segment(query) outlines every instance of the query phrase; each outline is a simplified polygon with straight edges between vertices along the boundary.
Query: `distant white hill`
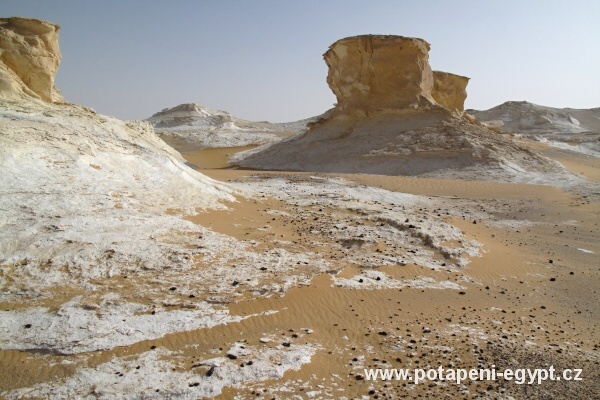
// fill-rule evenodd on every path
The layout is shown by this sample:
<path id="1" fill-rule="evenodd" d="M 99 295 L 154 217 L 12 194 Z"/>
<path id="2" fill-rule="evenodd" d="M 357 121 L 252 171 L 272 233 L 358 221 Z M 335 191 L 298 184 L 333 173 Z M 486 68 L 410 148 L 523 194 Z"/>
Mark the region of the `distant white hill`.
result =
<path id="1" fill-rule="evenodd" d="M 154 127 L 157 134 L 170 145 L 180 151 L 187 151 L 202 148 L 233 147 L 268 144 L 276 142 L 305 130 L 308 123 L 317 118 L 311 118 L 304 120 L 286 123 L 272 123 L 264 121 L 256 122 L 239 119 L 224 111 L 208 109 L 197 104 L 189 103 L 162 110 L 147 119 Z"/>
<path id="2" fill-rule="evenodd" d="M 546 141 L 555 146 L 593 155 L 600 156 L 600 108 L 585 109 L 555 108 L 542 106 L 523 101 L 510 101 L 485 111 L 467 110 L 466 112 L 476 117 L 479 121 L 497 126 L 502 133 L 513 133 L 522 135 L 530 139 Z"/>

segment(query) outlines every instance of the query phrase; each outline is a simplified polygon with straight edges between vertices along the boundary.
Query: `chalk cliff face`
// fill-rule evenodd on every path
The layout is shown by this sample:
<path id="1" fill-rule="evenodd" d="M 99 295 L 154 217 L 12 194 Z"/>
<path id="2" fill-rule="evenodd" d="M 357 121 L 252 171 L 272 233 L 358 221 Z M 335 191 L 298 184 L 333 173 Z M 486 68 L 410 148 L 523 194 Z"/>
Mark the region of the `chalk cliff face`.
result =
<path id="1" fill-rule="evenodd" d="M 422 39 L 384 35 L 366 35 L 341 39 L 330 46 L 329 50 L 323 56 L 329 68 L 327 83 L 336 96 L 338 103 L 333 113 L 349 113 L 355 111 L 361 111 L 368 114 L 372 112 L 410 108 L 425 107 L 435 104 L 432 93 L 434 83 L 433 76 L 428 60 L 429 44 Z"/>
<path id="2" fill-rule="evenodd" d="M 433 71 L 433 75 L 434 83 L 432 95 L 435 101 L 440 105 L 452 111 L 458 111 L 462 112 L 464 109 L 464 103 L 467 96 L 466 87 L 470 78 L 450 73 L 439 71 Z"/>
<path id="3" fill-rule="evenodd" d="M 15 100 L 30 97 L 47 102 L 60 102 L 64 100 L 54 85 L 54 78 L 60 62 L 61 56 L 58 43 L 59 26 L 46 21 L 17 17 L 0 18 L 0 98 Z"/>

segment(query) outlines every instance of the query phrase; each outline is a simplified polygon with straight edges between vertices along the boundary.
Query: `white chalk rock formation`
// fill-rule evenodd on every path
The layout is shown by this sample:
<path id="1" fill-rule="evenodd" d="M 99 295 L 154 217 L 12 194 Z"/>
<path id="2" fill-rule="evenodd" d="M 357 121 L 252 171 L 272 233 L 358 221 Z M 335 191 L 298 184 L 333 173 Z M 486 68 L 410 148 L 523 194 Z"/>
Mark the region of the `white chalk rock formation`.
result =
<path id="1" fill-rule="evenodd" d="M 184 214 L 194 214 L 206 208 L 223 208 L 222 201 L 234 201 L 237 191 L 189 168 L 180 154 L 157 137 L 149 123 L 137 121 L 126 122 L 97 114 L 86 107 L 59 102 L 53 83 L 60 56 L 57 40 L 58 27 L 48 22 L 21 18 L 1 19 L 0 108 L 0 271 L 0 302 L 18 301 L 20 312 L 27 314 L 37 299 L 64 298 L 63 290 L 68 287 L 71 295 L 103 294 L 102 280 L 127 272 L 130 279 L 154 269 L 161 269 L 161 276 L 171 270 L 194 264 L 190 256 L 184 256 L 190 247 L 190 237 L 198 238 L 199 227 L 184 219 Z M 0 348 L 35 348 L 64 350 L 70 346 L 56 343 L 37 326 L 29 331 L 41 334 L 35 340 L 23 334 L 17 324 L 11 334 L 6 326 L 0 327 Z M 94 336 L 93 327 L 82 325 L 76 331 Z M 13 312 L 3 310 L 3 321 L 11 320 Z M 194 318 L 201 317 L 202 311 L 195 311 Z M 110 292 L 116 291 L 116 285 L 110 284 Z"/>
<path id="2" fill-rule="evenodd" d="M 425 40 L 395 36 L 370 35 L 345 38 L 334 43 L 324 55 L 329 70 L 327 81 L 338 100 L 338 104 L 318 121 L 310 126 L 307 132 L 261 150 L 239 153 L 231 160 L 240 166 L 261 169 L 432 176 L 509 181 L 528 181 L 544 179 L 541 174 L 563 174 L 564 170 L 554 162 L 491 131 L 462 113 L 468 78 L 457 75 L 432 71 L 428 62 L 429 45 Z"/>
<path id="3" fill-rule="evenodd" d="M 154 127 L 157 134 L 166 142 L 179 151 L 183 152 L 200 148 L 235 147 L 267 144 L 276 142 L 305 130 L 307 124 L 315 119 L 300 120 L 294 123 L 284 123 L 256 122 L 239 119 L 224 111 L 212 110 L 193 103 L 191 104 L 182 104 L 175 107 L 164 109 L 147 119 Z"/>
<path id="4" fill-rule="evenodd" d="M 500 120 L 504 123 L 502 133 L 541 134 L 581 133 L 585 132 L 600 133 L 600 108 L 588 109 L 576 109 L 566 108 L 562 109 L 542 106 L 524 101 L 509 101 L 488 110 L 480 111 L 474 110 L 467 111 L 481 121 Z"/>
<path id="5" fill-rule="evenodd" d="M 523 101 L 509 101 L 485 111 L 467 110 L 486 126 L 504 133 L 515 133 L 532 140 L 544 141 L 555 147 L 589 155 L 600 157 L 600 108 L 587 109 L 555 108 L 538 105 Z"/>

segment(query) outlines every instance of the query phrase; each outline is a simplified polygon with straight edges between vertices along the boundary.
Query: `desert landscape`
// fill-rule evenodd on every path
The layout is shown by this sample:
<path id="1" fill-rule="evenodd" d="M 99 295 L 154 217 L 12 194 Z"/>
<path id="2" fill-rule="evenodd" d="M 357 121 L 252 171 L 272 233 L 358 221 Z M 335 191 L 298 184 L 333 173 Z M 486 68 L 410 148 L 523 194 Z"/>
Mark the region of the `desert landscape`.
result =
<path id="1" fill-rule="evenodd" d="M 430 44 L 423 39 L 392 35 L 363 35 L 341 38 L 326 49 L 327 84 L 338 100 L 334 107 L 312 118 L 287 123 L 253 122 L 194 103 L 183 103 L 157 112 L 143 121 L 123 121 L 67 101 L 53 83 L 61 59 L 58 24 L 35 19 L 14 17 L 0 19 L 0 397 L 8 399 L 70 398 L 269 399 L 395 399 L 400 398 L 591 399 L 600 397 L 600 262 L 600 109 L 559 109 L 513 100 L 487 110 L 464 110 L 469 77 L 433 70 L 429 63 Z M 507 380 L 423 381 L 368 379 L 365 369 L 512 368 L 580 369 L 582 380 L 520 384 Z"/>

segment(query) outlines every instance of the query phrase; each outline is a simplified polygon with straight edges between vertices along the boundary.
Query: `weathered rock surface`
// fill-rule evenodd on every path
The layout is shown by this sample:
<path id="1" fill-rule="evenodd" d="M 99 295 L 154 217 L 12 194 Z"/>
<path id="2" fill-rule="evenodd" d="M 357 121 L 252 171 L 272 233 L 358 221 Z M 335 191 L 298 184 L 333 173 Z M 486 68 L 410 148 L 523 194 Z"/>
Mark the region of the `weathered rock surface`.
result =
<path id="1" fill-rule="evenodd" d="M 504 122 L 501 120 L 491 120 L 489 121 L 485 121 L 481 122 L 483 126 L 497 133 L 501 133 L 502 131 L 502 127 L 504 126 Z"/>
<path id="2" fill-rule="evenodd" d="M 47 102 L 60 102 L 64 100 L 54 85 L 54 78 L 61 59 L 58 41 L 59 26 L 49 22 L 33 19 L 17 17 L 0 18 L 0 99 L 17 99 L 25 97 L 32 97 Z"/>
<path id="3" fill-rule="evenodd" d="M 319 120 L 310 126 L 307 132 L 264 149 L 237 154 L 231 161 L 243 167 L 263 169 L 382 174 L 387 175 L 412 175 L 505 181 L 543 181 L 552 174 L 556 180 L 569 180 L 568 173 L 556 163 L 491 131 L 473 119 L 461 113 L 466 95 L 467 77 L 441 72 L 432 72 L 428 62 L 429 44 L 423 40 L 396 36 L 369 35 L 342 39 L 333 44 L 324 56 L 329 69 L 327 81 L 338 100 L 337 105 Z"/>
<path id="4" fill-rule="evenodd" d="M 435 104 L 432 94 L 434 85 L 433 74 L 428 62 L 430 45 L 422 39 L 387 35 L 365 35 L 341 39 L 330 46 L 329 50 L 323 56 L 329 68 L 327 82 L 337 99 L 337 105 L 333 115 L 356 112 L 367 114 L 380 111 L 422 107 L 429 107 Z"/>
<path id="5" fill-rule="evenodd" d="M 452 111 L 464 111 L 464 103 L 467 97 L 466 87 L 470 78 L 458 75 L 440 71 L 433 71 L 434 82 L 433 93 L 433 97 L 437 103 Z"/>
<path id="6" fill-rule="evenodd" d="M 585 132 L 600 133 L 600 108 L 587 109 L 555 108 L 543 106 L 523 101 L 509 101 L 487 110 L 467 110 L 468 113 L 473 115 L 480 121 L 500 120 L 504 122 L 502 133 L 540 134 L 545 133 L 580 133 Z"/>
<path id="7" fill-rule="evenodd" d="M 466 110 L 469 114 L 473 115 L 486 126 L 493 125 L 503 133 L 515 133 L 533 140 L 540 140 L 547 141 L 554 146 L 591 155 L 600 156 L 600 108 L 587 109 L 555 108 L 538 105 L 524 101 L 509 101 L 488 110 L 481 111 L 473 110 Z M 502 121 L 502 125 L 497 124 Z"/>
<path id="8" fill-rule="evenodd" d="M 212 110 L 193 103 L 191 104 L 182 104 L 175 107 L 164 109 L 147 119 L 154 127 L 157 134 L 166 142 L 180 152 L 188 151 L 200 148 L 227 147 L 234 147 L 266 144 L 276 142 L 305 130 L 307 124 L 315 118 L 288 123 L 253 122 L 237 118 L 224 111 Z"/>
<path id="9" fill-rule="evenodd" d="M 54 75 L 60 58 L 57 41 L 57 26 L 48 22 L 21 18 L 8 18 L 1 21 L 0 155 L 0 302 L 15 301 L 24 306 L 20 310 L 37 323 L 42 320 L 31 315 L 46 310 L 35 307 L 35 299 L 61 296 L 65 287 L 70 287 L 69 296 L 59 298 L 57 305 L 77 293 L 89 300 L 89 292 L 100 293 L 103 289 L 90 284 L 90 280 L 108 278 L 127 270 L 131 279 L 159 267 L 163 277 L 169 264 L 176 269 L 193 266 L 192 256 L 182 256 L 190 247 L 190 238 L 197 238 L 204 229 L 184 219 L 184 214 L 192 214 L 207 208 L 224 208 L 223 201 L 233 201 L 240 192 L 228 185 L 217 182 L 187 167 L 182 156 L 157 137 L 149 123 L 137 121 L 126 122 L 97 114 L 86 107 L 60 102 L 53 92 Z M 83 343 L 80 339 L 53 330 L 58 326 L 87 337 L 92 348 L 99 348 L 93 341 L 104 334 L 96 329 L 95 312 L 89 313 L 78 303 L 62 314 L 70 323 L 62 324 L 55 313 L 47 314 L 47 326 L 35 325 L 26 337 L 21 331 L 13 336 L 18 343 L 9 344 L 7 323 L 0 327 L 0 348 L 25 348 L 69 352 Z M 122 308 L 106 311 L 100 324 L 116 318 L 121 324 L 125 314 L 132 316 L 135 305 L 121 298 Z M 132 331 L 109 326 L 107 332 L 115 332 L 119 338 L 108 339 L 103 346 L 114 347 L 131 337 Z M 2 322 L 9 322 L 16 314 L 3 309 Z M 193 310 L 188 316 L 195 320 L 209 314 Z M 153 327 L 161 325 L 160 321 L 152 320 Z"/>

